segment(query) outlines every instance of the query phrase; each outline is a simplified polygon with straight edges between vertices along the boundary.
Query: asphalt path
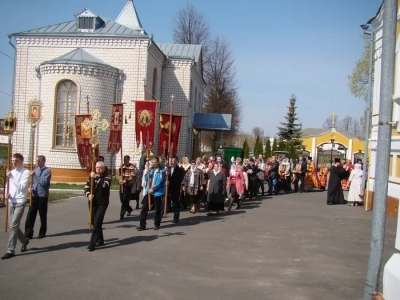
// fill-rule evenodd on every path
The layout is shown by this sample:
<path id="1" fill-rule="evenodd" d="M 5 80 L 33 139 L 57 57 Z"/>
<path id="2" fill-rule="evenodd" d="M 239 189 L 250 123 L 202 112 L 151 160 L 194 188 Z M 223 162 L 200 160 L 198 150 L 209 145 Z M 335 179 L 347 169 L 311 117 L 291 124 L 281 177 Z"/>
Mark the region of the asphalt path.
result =
<path id="1" fill-rule="evenodd" d="M 115 192 L 105 218 L 104 231 L 106 244 L 92 253 L 86 250 L 90 234 L 87 225 L 88 210 L 86 199 L 78 197 L 49 204 L 48 225 L 48 236 L 44 239 L 30 241 L 27 252 L 20 253 L 21 244 L 17 244 L 17 255 L 12 259 L 0 261 L 0 300 L 35 300 L 66 299 L 83 300 L 123 299 L 180 300 L 227 299 L 232 300 L 257 299 L 305 300 L 361 299 L 368 261 L 372 212 L 364 212 L 364 207 L 352 207 L 348 205 L 329 206 L 325 204 L 326 192 L 319 192 L 262 197 L 246 202 L 242 209 L 222 213 L 218 216 L 206 216 L 204 212 L 193 215 L 186 211 L 181 214 L 181 222 L 173 225 L 170 213 L 162 222 L 160 231 L 153 230 L 152 213 L 149 214 L 148 230 L 137 232 L 139 210 L 135 210 L 131 216 L 119 221 L 119 201 Z M 394 251 L 396 220 L 387 219 L 384 263 Z M 6 250 L 8 232 L 0 234 L 0 245 Z M 0 212 L 0 224 L 4 224 L 4 207 Z M 37 236 L 40 221 L 38 217 L 35 232 Z"/>

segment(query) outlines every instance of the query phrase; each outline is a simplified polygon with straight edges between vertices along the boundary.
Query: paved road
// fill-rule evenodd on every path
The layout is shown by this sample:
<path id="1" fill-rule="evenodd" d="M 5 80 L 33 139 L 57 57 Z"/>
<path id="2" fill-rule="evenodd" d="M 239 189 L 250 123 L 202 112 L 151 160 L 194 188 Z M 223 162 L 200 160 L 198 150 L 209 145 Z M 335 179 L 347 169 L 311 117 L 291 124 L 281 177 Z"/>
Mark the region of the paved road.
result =
<path id="1" fill-rule="evenodd" d="M 326 206 L 324 192 L 309 193 L 282 195 L 246 203 L 241 210 L 222 214 L 218 217 L 207 217 L 203 212 L 192 216 L 187 212 L 182 213 L 182 222 L 176 225 L 171 222 L 171 217 L 165 218 L 159 231 L 149 230 L 138 232 L 133 228 L 138 224 L 138 210 L 123 221 L 118 221 L 119 205 L 115 194 L 106 216 L 105 232 L 106 246 L 92 253 L 86 250 L 89 234 L 86 228 L 87 208 L 86 201 L 80 197 L 51 204 L 49 208 L 49 236 L 42 240 L 31 240 L 29 251 L 6 261 L 0 261 L 0 299 L 59 300 L 147 299 L 180 300 L 227 299 L 231 300 L 258 299 L 301 300 L 361 299 L 369 251 L 371 213 L 365 213 L 362 207 L 338 206 Z M 393 251 L 395 232 L 395 220 L 388 218 L 386 234 L 385 263 Z M 0 244 L 6 250 L 8 233 L 0 233 Z M 4 224 L 4 209 L 1 209 L 0 224 Z"/>

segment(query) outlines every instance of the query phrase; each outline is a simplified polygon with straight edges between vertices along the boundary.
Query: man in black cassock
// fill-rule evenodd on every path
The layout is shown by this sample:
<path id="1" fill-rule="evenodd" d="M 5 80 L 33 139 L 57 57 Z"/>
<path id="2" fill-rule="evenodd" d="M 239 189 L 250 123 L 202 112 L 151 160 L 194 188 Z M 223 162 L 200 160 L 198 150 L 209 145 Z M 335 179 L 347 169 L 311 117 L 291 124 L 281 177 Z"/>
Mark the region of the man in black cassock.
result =
<path id="1" fill-rule="evenodd" d="M 340 158 L 335 158 L 335 162 L 332 165 L 330 170 L 330 174 L 328 183 L 327 200 L 327 205 L 341 204 L 345 204 L 346 202 L 344 199 L 343 190 L 341 184 L 341 180 L 348 177 L 349 176 L 349 172 L 345 170 L 342 166 L 340 162 Z"/>

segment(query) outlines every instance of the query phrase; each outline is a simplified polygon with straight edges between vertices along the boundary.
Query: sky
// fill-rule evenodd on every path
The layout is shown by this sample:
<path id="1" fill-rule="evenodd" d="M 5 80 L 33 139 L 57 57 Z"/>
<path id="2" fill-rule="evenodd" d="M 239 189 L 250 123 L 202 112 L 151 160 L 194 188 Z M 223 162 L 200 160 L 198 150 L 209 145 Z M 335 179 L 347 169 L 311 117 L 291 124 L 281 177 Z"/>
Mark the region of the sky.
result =
<path id="1" fill-rule="evenodd" d="M 247 132 L 258 126 L 264 129 L 264 135 L 275 136 L 280 122 L 284 121 L 289 100 L 292 94 L 296 95 L 298 117 L 304 128 L 321 128 L 324 121 L 334 112 L 340 117 L 348 115 L 355 117 L 361 116 L 364 110 L 365 102 L 352 96 L 348 88 L 347 79 L 356 61 L 361 55 L 364 43 L 360 26 L 375 16 L 382 0 L 248 0 L 244 1 L 230 0 L 134 0 L 135 5 L 142 24 L 148 34 L 153 34 L 155 42 L 172 43 L 172 21 L 178 10 L 188 3 L 194 5 L 198 11 L 204 14 L 213 36 L 222 36 L 230 45 L 235 64 L 238 91 L 242 105 L 242 115 L 241 130 Z M 43 0 L 8 1 L 0 10 L 0 117 L 4 116 L 11 107 L 14 50 L 9 44 L 8 34 L 73 20 L 74 14 L 87 7 L 99 15 L 115 20 L 128 0 L 99 1 L 89 0 L 70 0 L 66 2 Z"/>

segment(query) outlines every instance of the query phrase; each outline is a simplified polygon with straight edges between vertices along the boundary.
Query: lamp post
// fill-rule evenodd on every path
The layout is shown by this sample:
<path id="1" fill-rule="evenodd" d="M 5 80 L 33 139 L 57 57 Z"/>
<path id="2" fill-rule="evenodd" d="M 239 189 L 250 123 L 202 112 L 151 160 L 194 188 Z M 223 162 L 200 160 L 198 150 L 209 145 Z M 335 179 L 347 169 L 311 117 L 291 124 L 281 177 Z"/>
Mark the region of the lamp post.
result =
<path id="1" fill-rule="evenodd" d="M 334 145 L 335 140 L 335 136 L 333 135 L 332 134 L 330 139 L 331 143 L 331 154 L 330 163 L 332 167 L 333 159 L 333 150 L 335 143 Z"/>

